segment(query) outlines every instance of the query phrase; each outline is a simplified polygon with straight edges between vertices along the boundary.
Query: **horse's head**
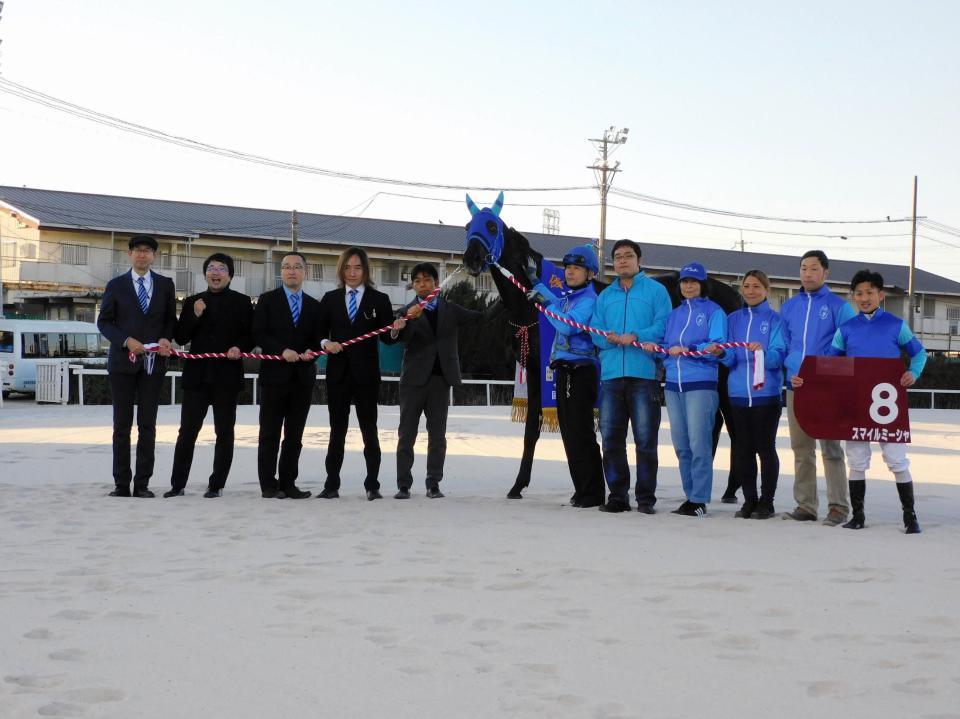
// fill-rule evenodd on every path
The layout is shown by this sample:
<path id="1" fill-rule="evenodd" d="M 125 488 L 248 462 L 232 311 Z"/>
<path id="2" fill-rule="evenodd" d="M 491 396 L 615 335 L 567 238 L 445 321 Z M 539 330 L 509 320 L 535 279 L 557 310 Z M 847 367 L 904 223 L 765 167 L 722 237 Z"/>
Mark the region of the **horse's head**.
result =
<path id="1" fill-rule="evenodd" d="M 469 195 L 466 196 L 466 203 L 473 217 L 466 227 L 466 248 L 463 258 L 464 264 L 471 275 L 475 277 L 488 269 L 491 262 L 498 262 L 504 246 L 504 221 L 499 217 L 504 201 L 504 196 L 501 190 L 492 208 L 479 209 Z"/>

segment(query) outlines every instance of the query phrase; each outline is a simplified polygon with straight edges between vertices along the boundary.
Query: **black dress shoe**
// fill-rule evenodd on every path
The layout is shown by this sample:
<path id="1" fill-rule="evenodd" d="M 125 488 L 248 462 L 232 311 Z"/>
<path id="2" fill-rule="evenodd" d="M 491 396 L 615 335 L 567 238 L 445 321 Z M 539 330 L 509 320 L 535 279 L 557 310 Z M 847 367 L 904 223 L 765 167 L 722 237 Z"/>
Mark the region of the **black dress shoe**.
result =
<path id="1" fill-rule="evenodd" d="M 626 503 L 618 501 L 608 501 L 607 503 L 599 506 L 599 511 L 607 513 L 618 513 L 631 511 L 631 506 Z"/>
<path id="2" fill-rule="evenodd" d="M 163 498 L 169 498 L 179 496 L 184 496 L 184 491 L 182 488 L 180 489 L 171 488 L 171 489 L 167 491 L 163 494 Z"/>
<path id="3" fill-rule="evenodd" d="M 317 498 L 324 499 L 332 499 L 339 498 L 339 494 L 338 490 L 334 489 L 329 489 L 325 488 L 317 493 Z"/>
<path id="4" fill-rule="evenodd" d="M 393 497 L 396 499 L 407 499 L 411 498 L 411 494 L 408 488 L 400 488 Z"/>
<path id="5" fill-rule="evenodd" d="M 113 497 L 130 497 L 131 495 L 129 488 L 121 487 L 117 486 L 110 492 L 108 496 Z"/>
<path id="6" fill-rule="evenodd" d="M 262 495 L 261 493 L 262 498 L 272 499 L 277 498 L 278 490 L 274 489 L 269 489 L 267 490 L 262 490 Z"/>
<path id="7" fill-rule="evenodd" d="M 204 493 L 203 498 L 217 498 L 222 496 L 222 490 L 216 489 L 208 488 L 206 492 Z"/>
<path id="8" fill-rule="evenodd" d="M 143 489 L 135 490 L 132 496 L 138 498 L 154 498 L 155 494 L 150 490 L 145 488 Z"/>
<path id="9" fill-rule="evenodd" d="M 656 509 L 650 505 L 638 505 L 637 512 L 644 514 L 652 515 L 656 513 Z"/>
<path id="10" fill-rule="evenodd" d="M 382 494 L 377 490 L 366 490 L 366 497 L 368 501 L 372 501 L 378 499 L 382 499 Z"/>
<path id="11" fill-rule="evenodd" d="M 721 497 L 721 503 L 728 504 L 734 504 L 739 503 L 735 494 L 731 495 L 726 495 L 726 494 Z"/>
<path id="12" fill-rule="evenodd" d="M 290 487 L 290 488 L 282 490 L 278 493 L 277 498 L 304 499 L 311 497 L 312 493 L 309 491 L 302 490 L 295 486 Z"/>
<path id="13" fill-rule="evenodd" d="M 438 486 L 429 486 L 426 491 L 426 497 L 433 499 L 438 498 L 442 498 L 445 496 L 440 490 Z"/>
<path id="14" fill-rule="evenodd" d="M 586 500 L 575 506 L 582 508 L 595 508 L 600 506 L 605 503 L 601 500 Z"/>

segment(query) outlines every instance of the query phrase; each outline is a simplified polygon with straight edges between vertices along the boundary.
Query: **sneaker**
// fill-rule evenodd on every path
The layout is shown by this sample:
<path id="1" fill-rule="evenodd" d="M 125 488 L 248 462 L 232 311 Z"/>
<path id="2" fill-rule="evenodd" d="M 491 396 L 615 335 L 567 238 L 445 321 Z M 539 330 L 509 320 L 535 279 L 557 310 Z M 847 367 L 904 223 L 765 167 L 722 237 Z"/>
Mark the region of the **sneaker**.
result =
<path id="1" fill-rule="evenodd" d="M 618 513 L 631 511 L 631 507 L 629 504 L 615 500 L 608 500 L 607 503 L 599 506 L 599 511 L 607 513 Z"/>
<path id="2" fill-rule="evenodd" d="M 435 485 L 431 485 L 431 486 L 427 488 L 425 497 L 433 499 L 440 498 L 444 498 L 445 495 L 440 491 L 439 487 Z"/>
<path id="3" fill-rule="evenodd" d="M 411 499 L 411 494 L 408 488 L 401 488 L 395 493 L 394 498 L 397 499 Z"/>
<path id="4" fill-rule="evenodd" d="M 837 526 L 845 522 L 847 518 L 846 514 L 840 510 L 836 509 L 830 509 L 826 517 L 822 523 L 825 526 Z"/>
<path id="5" fill-rule="evenodd" d="M 783 519 L 791 519 L 797 521 L 814 521 L 817 519 L 816 515 L 797 506 L 792 512 L 787 512 L 782 515 Z"/>
<path id="6" fill-rule="evenodd" d="M 775 516 L 775 510 L 771 504 L 760 503 L 752 513 L 750 518 L 761 520 L 769 519 Z"/>
<path id="7" fill-rule="evenodd" d="M 753 514 L 756 509 L 756 505 L 752 503 L 746 502 L 741 506 L 743 507 L 734 514 L 735 518 L 740 518 L 749 519 Z"/>
<path id="8" fill-rule="evenodd" d="M 680 515 L 684 515 L 688 514 L 688 511 L 692 504 L 688 499 L 682 503 L 677 509 L 671 511 L 671 513 Z"/>
<path id="9" fill-rule="evenodd" d="M 702 517 L 706 515 L 706 505 L 703 503 L 688 502 L 686 508 L 682 511 L 677 510 L 675 513 L 685 516 L 698 517 Z"/>

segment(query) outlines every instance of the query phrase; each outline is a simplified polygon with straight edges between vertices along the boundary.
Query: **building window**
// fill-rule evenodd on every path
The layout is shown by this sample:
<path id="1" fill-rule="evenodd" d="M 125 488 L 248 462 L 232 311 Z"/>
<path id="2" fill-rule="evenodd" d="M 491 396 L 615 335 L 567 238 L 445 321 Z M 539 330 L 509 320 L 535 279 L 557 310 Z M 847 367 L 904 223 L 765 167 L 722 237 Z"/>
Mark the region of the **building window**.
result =
<path id="1" fill-rule="evenodd" d="M 241 258 L 233 258 L 234 270 L 234 277 L 239 277 L 243 275 L 243 266 L 244 260 Z"/>
<path id="2" fill-rule="evenodd" d="M 76 244 L 62 244 L 60 250 L 60 260 L 63 264 L 74 265 L 88 265 L 88 246 Z"/>
<path id="3" fill-rule="evenodd" d="M 307 279 L 318 282 L 322 282 L 324 278 L 324 268 L 322 264 L 314 262 L 310 262 L 308 265 L 308 272 Z"/>
<path id="4" fill-rule="evenodd" d="M 30 243 L 19 243 L 19 256 L 21 259 L 36 260 L 38 249 L 36 244 Z"/>
<path id="5" fill-rule="evenodd" d="M 947 317 L 949 324 L 949 335 L 956 335 L 960 334 L 960 306 L 947 306 Z"/>
<path id="6" fill-rule="evenodd" d="M 399 285 L 400 279 L 400 267 L 399 263 L 393 262 L 389 262 L 380 268 L 380 283 L 385 286 L 395 286 Z"/>
<path id="7" fill-rule="evenodd" d="M 923 298 L 923 318 L 928 319 L 932 319 L 936 317 L 936 299 Z"/>

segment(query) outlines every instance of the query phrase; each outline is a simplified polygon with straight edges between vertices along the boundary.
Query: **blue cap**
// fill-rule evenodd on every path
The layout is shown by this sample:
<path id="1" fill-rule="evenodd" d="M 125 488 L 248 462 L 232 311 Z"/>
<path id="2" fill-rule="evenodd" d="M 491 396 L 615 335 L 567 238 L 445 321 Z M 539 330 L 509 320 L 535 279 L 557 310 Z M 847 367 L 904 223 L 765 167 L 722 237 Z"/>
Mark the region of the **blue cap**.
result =
<path id="1" fill-rule="evenodd" d="M 682 280 L 688 278 L 695 279 L 701 281 L 707 281 L 707 272 L 702 264 L 695 262 L 690 262 L 683 266 L 679 272 L 679 279 Z"/>
<path id="2" fill-rule="evenodd" d="M 583 267 L 597 274 L 599 268 L 598 263 L 594 249 L 590 244 L 575 246 L 565 254 L 562 260 L 562 265 L 575 265 Z"/>

